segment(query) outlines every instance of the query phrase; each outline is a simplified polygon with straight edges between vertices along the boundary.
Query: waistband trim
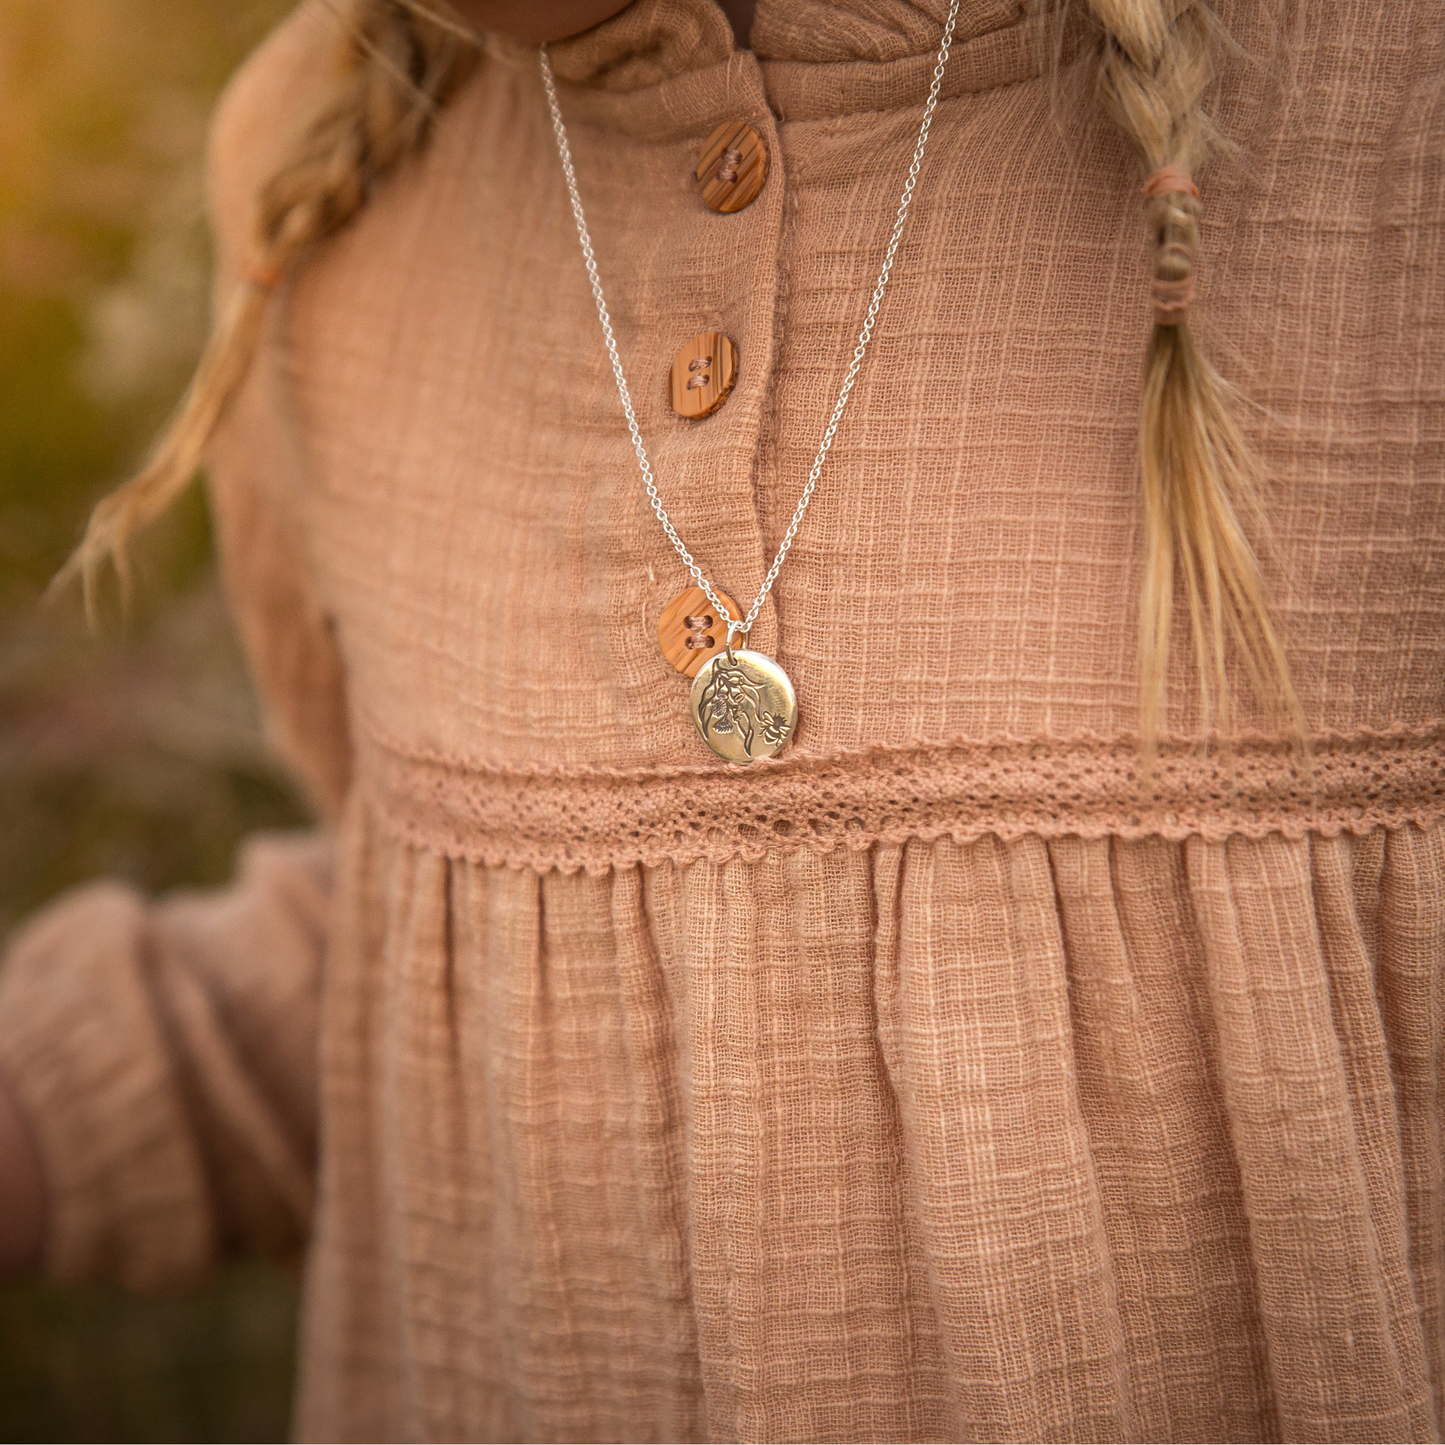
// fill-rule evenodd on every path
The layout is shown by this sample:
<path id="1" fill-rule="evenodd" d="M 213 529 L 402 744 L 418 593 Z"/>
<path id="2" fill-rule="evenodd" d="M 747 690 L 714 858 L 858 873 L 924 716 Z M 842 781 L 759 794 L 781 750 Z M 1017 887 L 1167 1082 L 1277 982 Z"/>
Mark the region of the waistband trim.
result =
<path id="1" fill-rule="evenodd" d="M 600 768 L 509 768 L 411 752 L 358 726 L 358 784 L 393 834 L 429 850 L 494 866 L 598 873 L 625 865 L 761 859 L 771 854 L 945 839 L 963 843 L 991 834 L 1007 839 L 1030 835 L 1169 839 L 1325 835 L 1435 822 L 1445 815 L 1445 723 L 1428 726 L 1316 737 L 1310 765 L 1287 739 L 1248 736 L 1205 752 L 1192 739 L 1161 742 L 1150 783 L 1144 786 L 1136 738 L 1083 735 L 1065 739 L 952 741 L 819 754 L 798 753 L 751 765 L 619 770 Z"/>

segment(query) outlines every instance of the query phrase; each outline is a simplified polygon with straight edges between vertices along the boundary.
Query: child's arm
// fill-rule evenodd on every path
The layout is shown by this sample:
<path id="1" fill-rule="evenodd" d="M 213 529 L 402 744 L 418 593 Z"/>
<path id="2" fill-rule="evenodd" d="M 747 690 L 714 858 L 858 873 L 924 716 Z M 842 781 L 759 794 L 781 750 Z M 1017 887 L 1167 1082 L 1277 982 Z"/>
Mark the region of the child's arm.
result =
<path id="1" fill-rule="evenodd" d="M 140 1285 L 168 1284 L 194 1276 L 230 1245 L 291 1248 L 308 1227 L 317 1113 L 316 1022 L 330 902 L 330 840 L 319 836 L 255 841 L 245 850 L 238 880 L 230 889 L 150 903 L 118 884 L 95 884 L 53 904 L 21 933 L 0 973 L 0 1262 L 19 1267 L 33 1261 L 43 1233 L 43 1264 L 59 1278 L 106 1274 Z M 350 778 L 343 665 L 312 581 L 304 535 L 305 478 L 289 423 L 284 376 L 284 316 L 277 307 L 277 331 L 265 344 L 209 459 L 214 509 L 227 588 L 277 742 L 327 818 L 338 813 Z M 245 67 L 222 103 L 214 131 L 210 178 L 222 297 L 246 262 L 256 193 L 331 41 L 315 4 L 304 6 Z M 36 1220 L 40 1181 L 44 1183 L 43 1227 Z"/>
<path id="2" fill-rule="evenodd" d="M 47 1272 L 63 1280 L 106 1274 L 141 1287 L 184 1283 L 230 1247 L 288 1250 L 303 1240 L 309 1220 L 316 1123 L 316 1015 L 329 905 L 329 843 L 322 837 L 253 840 L 236 883 L 224 891 L 180 895 L 150 906 L 131 890 L 107 882 L 82 889 L 42 912 L 20 935 L 0 975 L 0 1077 L 25 1121 L 7 1139 L 0 1124 L 0 1150 L 29 1163 L 26 1134 L 33 1133 L 45 1193 L 44 1262 Z M 34 1258 L 34 1186 L 18 1181 L 1 1207 L 11 1214 L 0 1228 L 19 1266 Z"/>

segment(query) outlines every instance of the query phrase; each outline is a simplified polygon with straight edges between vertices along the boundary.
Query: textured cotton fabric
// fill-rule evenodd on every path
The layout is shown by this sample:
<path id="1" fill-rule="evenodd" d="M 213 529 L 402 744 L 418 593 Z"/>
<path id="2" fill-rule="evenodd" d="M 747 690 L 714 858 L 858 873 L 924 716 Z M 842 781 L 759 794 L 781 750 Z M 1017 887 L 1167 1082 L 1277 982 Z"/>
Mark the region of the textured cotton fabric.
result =
<path id="1" fill-rule="evenodd" d="M 233 891 L 151 905 L 109 885 L 58 903 L 18 940 L 0 983 L 0 1065 L 34 1121 L 51 1191 L 50 1270 L 172 1284 L 238 1245 L 310 1243 L 298 1432 L 314 1439 L 1435 1440 L 1445 1399 L 1445 1099 L 1445 5 L 1354 0 L 1222 8 L 1237 40 L 1209 103 L 1238 152 L 1205 165 L 1197 331 L 1240 391 L 1270 477 L 1262 561 L 1314 742 L 1308 770 L 1273 718 L 1244 708 L 1235 737 L 1202 749 L 1186 624 L 1177 622 L 1166 740 L 1151 780 L 1138 768 L 1135 642 L 1143 540 L 1134 443 L 1150 269 L 1136 160 L 1090 98 L 1086 34 L 1068 32 L 1057 77 L 1038 25 L 1001 0 L 965 0 L 923 174 L 875 339 L 813 505 L 751 640 L 789 670 L 802 707 L 796 743 L 779 761 L 731 769 L 702 748 L 655 638 L 658 613 L 688 580 L 644 499 L 588 292 L 533 52 L 493 42 L 428 148 L 282 288 L 261 358 L 215 450 L 212 481 L 229 589 L 279 740 L 334 825 L 322 839 L 258 841 Z M 761 0 L 751 54 L 706 0 L 647 0 L 553 53 L 583 196 L 640 421 L 672 519 L 714 582 L 746 602 L 781 537 L 848 362 L 910 156 L 945 9 L 939 0 Z M 333 53 L 332 8 L 302 8 L 234 82 L 217 126 L 213 178 L 224 291 L 245 263 L 252 200 Z M 732 119 L 755 126 L 772 158 L 760 199 L 733 217 L 705 209 L 691 171 L 706 135 Z M 739 347 L 738 387 L 707 421 L 676 418 L 664 387 L 677 348 L 713 328 Z"/>

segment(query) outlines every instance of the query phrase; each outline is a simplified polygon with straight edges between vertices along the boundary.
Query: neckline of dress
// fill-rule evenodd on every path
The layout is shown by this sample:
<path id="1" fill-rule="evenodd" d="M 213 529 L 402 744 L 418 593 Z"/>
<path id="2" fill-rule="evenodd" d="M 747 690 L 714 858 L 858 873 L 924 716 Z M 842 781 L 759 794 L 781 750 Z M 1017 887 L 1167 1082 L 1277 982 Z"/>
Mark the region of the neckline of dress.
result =
<path id="1" fill-rule="evenodd" d="M 751 49 L 736 49 L 727 17 L 713 0 L 637 0 L 624 11 L 591 30 L 548 47 L 565 110 L 580 121 L 654 137 L 687 132 L 709 122 L 719 105 L 743 118 L 767 108 L 780 120 L 806 120 L 906 108 L 923 103 L 947 7 L 946 0 L 759 0 Z M 1057 45 L 1021 0 L 964 0 L 943 97 L 984 91 L 1040 75 Z M 536 49 L 490 35 L 485 46 L 494 59 L 535 73 Z"/>

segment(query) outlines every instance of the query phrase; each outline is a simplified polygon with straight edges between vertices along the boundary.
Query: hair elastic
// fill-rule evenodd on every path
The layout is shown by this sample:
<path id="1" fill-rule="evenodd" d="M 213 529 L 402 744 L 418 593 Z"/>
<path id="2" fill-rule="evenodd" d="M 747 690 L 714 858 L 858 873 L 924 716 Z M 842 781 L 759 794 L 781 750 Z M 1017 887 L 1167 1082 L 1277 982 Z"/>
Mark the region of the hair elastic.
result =
<path id="1" fill-rule="evenodd" d="M 1175 254 L 1187 262 L 1187 273 L 1182 280 L 1172 281 L 1156 277 L 1151 281 L 1150 292 L 1157 325 L 1176 326 L 1183 322 L 1194 298 L 1193 255 L 1189 247 L 1175 240 L 1162 248 L 1161 255 Z M 1198 198 L 1199 191 L 1188 172 L 1179 166 L 1170 164 L 1159 168 L 1147 177 L 1141 189 L 1145 197 L 1151 199 L 1159 195 L 1182 194 Z"/>
<path id="2" fill-rule="evenodd" d="M 1143 194 L 1149 198 L 1162 194 L 1177 193 L 1189 194 L 1197 199 L 1200 194 L 1188 171 L 1179 166 L 1170 164 L 1153 171 L 1146 179 L 1141 189 Z"/>
<path id="3" fill-rule="evenodd" d="M 1150 293 L 1155 312 L 1156 323 L 1161 326 L 1175 326 L 1184 321 L 1194 297 L 1194 281 L 1192 275 L 1181 281 L 1173 282 L 1155 279 L 1151 282 Z"/>

